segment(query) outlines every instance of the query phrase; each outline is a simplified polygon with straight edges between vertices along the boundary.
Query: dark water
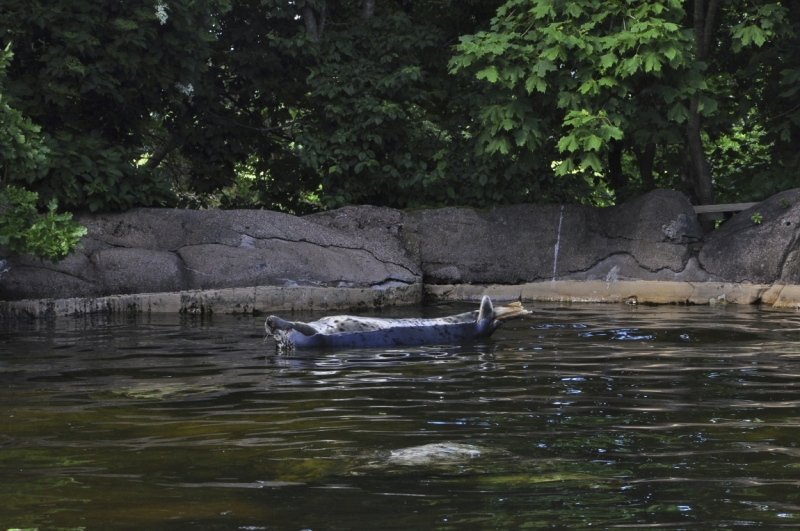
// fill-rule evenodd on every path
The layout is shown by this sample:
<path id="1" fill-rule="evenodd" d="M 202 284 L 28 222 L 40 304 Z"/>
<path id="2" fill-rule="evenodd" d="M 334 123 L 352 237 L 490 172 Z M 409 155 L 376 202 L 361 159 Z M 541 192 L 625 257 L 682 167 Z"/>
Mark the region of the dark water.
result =
<path id="1" fill-rule="evenodd" d="M 735 307 L 642 307 L 607 305 L 529 305 L 536 315 L 500 329 L 490 341 L 468 346 L 302 353 L 276 357 L 271 343 L 263 343 L 262 318 L 164 316 L 100 318 L 2 325 L 0 356 L 0 529 L 171 530 L 569 529 L 620 528 L 719 529 L 799 527 L 800 516 L 800 314 L 794 311 Z M 384 315 L 444 315 L 473 306 L 408 309 Z"/>

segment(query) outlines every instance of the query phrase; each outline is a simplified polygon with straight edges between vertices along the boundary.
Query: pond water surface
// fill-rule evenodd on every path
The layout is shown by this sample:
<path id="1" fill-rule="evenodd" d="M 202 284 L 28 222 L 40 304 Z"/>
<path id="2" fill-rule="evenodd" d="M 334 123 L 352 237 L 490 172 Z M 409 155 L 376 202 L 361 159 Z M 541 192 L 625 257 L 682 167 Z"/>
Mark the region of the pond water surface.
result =
<path id="1" fill-rule="evenodd" d="M 794 311 L 746 307 L 713 307 L 526 304 L 535 314 L 505 325 L 491 340 L 469 345 L 380 350 L 310 351 L 281 357 L 263 336 L 263 317 L 141 315 L 0 324 L 0 529 L 163 530 L 586 529 L 605 528 L 731 529 L 800 527 L 800 314 Z M 474 309 L 475 304 L 401 309 L 380 316 L 438 316 Z M 303 314 L 293 319 L 312 320 L 321 315 Z"/>

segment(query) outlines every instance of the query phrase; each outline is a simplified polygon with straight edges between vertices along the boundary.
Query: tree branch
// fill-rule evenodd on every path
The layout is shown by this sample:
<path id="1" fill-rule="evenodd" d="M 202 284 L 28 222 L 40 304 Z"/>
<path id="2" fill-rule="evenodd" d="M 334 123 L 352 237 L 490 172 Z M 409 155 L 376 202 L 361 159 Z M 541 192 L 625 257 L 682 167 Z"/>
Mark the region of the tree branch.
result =
<path id="1" fill-rule="evenodd" d="M 173 132 L 171 132 L 160 146 L 155 150 L 142 167 L 147 170 L 155 169 L 173 150 L 179 147 L 183 144 L 183 138 Z"/>
<path id="2" fill-rule="evenodd" d="M 373 17 L 374 13 L 375 4 L 375 0 L 364 0 L 362 8 L 362 15 L 365 20 L 369 20 Z"/>
<path id="3" fill-rule="evenodd" d="M 775 120 L 781 117 L 791 113 L 800 108 L 800 105 L 797 105 L 786 111 L 782 113 L 772 117 L 767 120 L 767 122 Z"/>
<path id="4" fill-rule="evenodd" d="M 703 48 L 705 40 L 704 35 L 705 26 L 704 21 L 704 0 L 695 0 L 694 5 L 694 12 L 693 17 L 694 23 L 695 37 L 697 50 L 696 57 L 699 62 L 705 59 L 705 51 Z"/>
<path id="5" fill-rule="evenodd" d="M 319 23 L 310 4 L 305 6 L 302 11 L 302 15 L 307 32 L 315 42 L 321 42 L 326 21 L 326 16 L 327 6 L 325 2 L 322 2 L 319 12 Z"/>
<path id="6" fill-rule="evenodd" d="M 308 123 L 304 122 L 302 118 L 298 118 L 287 122 L 281 125 L 270 127 L 255 127 L 246 125 L 238 122 L 232 119 L 215 113 L 208 110 L 204 111 L 210 115 L 239 127 L 259 132 L 268 133 L 273 131 L 282 130 L 291 127 L 293 127 L 297 124 L 304 124 L 308 125 Z"/>
<path id="7" fill-rule="evenodd" d="M 714 33 L 713 29 L 715 21 L 716 12 L 718 5 L 718 0 L 709 0 L 708 8 L 705 17 L 703 40 L 703 46 L 704 60 L 710 55 L 711 49 L 711 45 Z"/>
<path id="8" fill-rule="evenodd" d="M 316 18 L 314 14 L 313 10 L 309 4 L 303 8 L 302 14 L 304 21 L 307 33 L 315 42 L 319 42 L 319 36 L 317 32 L 317 27 Z"/>
<path id="9" fill-rule="evenodd" d="M 322 39 L 325 26 L 326 22 L 327 6 L 326 2 L 323 2 L 320 11 L 320 19 L 318 25 L 317 31 L 318 41 Z"/>

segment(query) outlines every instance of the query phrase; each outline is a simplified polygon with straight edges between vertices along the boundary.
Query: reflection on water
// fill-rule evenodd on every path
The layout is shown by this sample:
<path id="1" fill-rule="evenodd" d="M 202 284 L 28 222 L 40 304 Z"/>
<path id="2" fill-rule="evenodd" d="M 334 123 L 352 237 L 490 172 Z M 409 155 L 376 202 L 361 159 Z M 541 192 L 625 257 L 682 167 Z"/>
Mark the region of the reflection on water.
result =
<path id="1" fill-rule="evenodd" d="M 261 318 L 152 316 L 68 319 L 1 325 L 0 353 L 0 529 L 302 530 L 345 529 L 476 529 L 690 528 L 797 527 L 800 521 L 800 315 L 794 311 L 737 307 L 538 306 L 531 317 L 506 324 L 490 341 L 469 345 L 380 350 L 315 351 L 277 357 L 272 343 L 264 343 Z M 395 311 L 390 316 L 438 316 L 472 309 L 472 305 Z"/>

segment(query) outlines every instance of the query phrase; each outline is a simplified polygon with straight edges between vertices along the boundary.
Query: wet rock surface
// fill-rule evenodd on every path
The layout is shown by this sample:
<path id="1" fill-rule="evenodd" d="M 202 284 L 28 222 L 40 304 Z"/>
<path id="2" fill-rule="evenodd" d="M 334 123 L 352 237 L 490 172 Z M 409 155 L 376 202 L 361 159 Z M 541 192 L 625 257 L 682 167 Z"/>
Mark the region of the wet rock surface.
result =
<path id="1" fill-rule="evenodd" d="M 450 441 L 435 443 L 364 454 L 350 458 L 344 457 L 339 465 L 339 474 L 346 476 L 375 475 L 399 475 L 417 472 L 422 469 L 433 470 L 443 474 L 474 472 L 505 465 L 520 465 L 520 460 L 508 452 L 500 448 L 474 444 L 468 444 Z"/>
<path id="2" fill-rule="evenodd" d="M 474 445 L 454 443 L 434 443 L 415 447 L 393 450 L 389 454 L 386 459 L 389 464 L 399 466 L 427 466 L 441 464 L 457 463 L 477 458 L 488 453 L 486 449 Z"/>
<path id="3" fill-rule="evenodd" d="M 619 281 L 730 282 L 761 284 L 800 282 L 800 251 L 798 247 L 800 219 L 800 190 L 785 191 L 736 216 L 704 238 L 692 206 L 679 191 L 656 190 L 628 203 L 605 209 L 576 205 L 517 205 L 481 211 L 462 207 L 407 211 L 368 206 L 350 207 L 303 217 L 268 211 L 195 211 L 143 208 L 125 212 L 75 216 L 89 231 L 81 249 L 57 265 L 27 257 L 12 256 L 0 249 L 0 300 L 55 299 L 254 287 L 258 286 L 381 289 L 415 285 L 522 284 L 549 281 L 600 281 L 610 285 Z"/>

